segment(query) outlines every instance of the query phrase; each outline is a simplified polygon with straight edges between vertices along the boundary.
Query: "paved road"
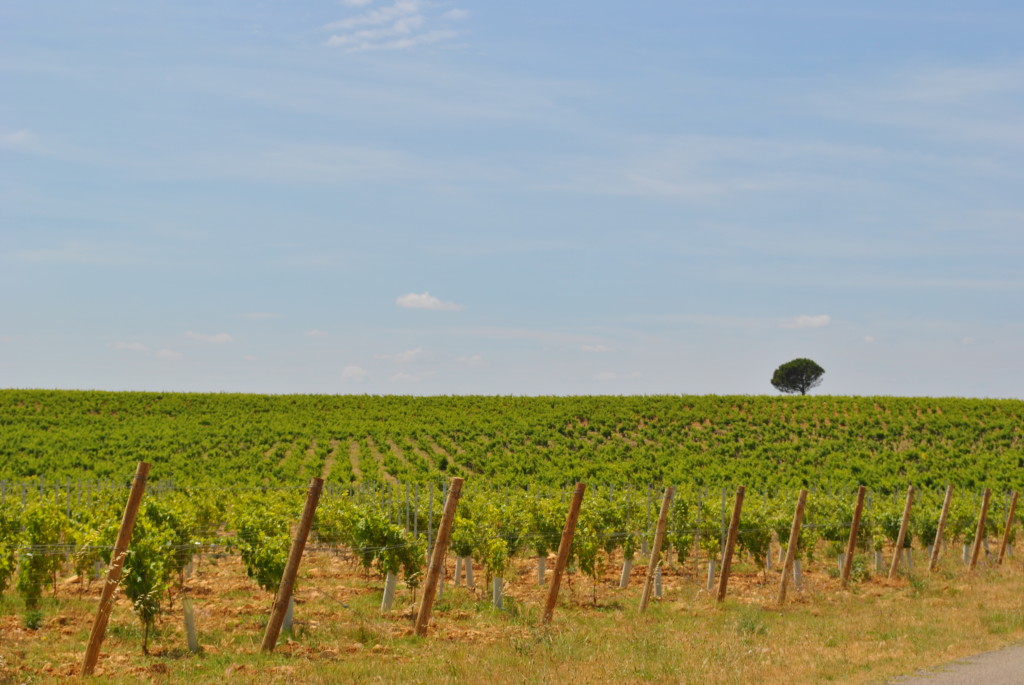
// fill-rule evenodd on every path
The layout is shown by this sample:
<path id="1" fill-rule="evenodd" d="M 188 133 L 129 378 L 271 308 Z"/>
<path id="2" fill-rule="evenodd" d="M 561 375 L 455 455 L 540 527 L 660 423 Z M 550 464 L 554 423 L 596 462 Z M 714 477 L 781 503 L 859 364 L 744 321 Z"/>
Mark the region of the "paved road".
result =
<path id="1" fill-rule="evenodd" d="M 975 655 L 926 672 L 921 672 L 892 681 L 891 685 L 1024 685 L 1024 644 L 1017 644 L 995 651 Z"/>

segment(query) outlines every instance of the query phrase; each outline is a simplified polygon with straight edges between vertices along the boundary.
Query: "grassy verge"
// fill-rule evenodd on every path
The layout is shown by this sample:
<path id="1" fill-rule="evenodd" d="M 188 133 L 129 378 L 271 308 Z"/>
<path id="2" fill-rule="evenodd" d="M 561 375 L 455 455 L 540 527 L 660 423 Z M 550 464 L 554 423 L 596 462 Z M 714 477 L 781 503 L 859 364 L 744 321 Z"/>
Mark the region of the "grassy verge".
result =
<path id="1" fill-rule="evenodd" d="M 448 587 L 435 609 L 435 622 L 427 639 L 416 638 L 410 629 L 414 596 L 405 589 L 393 613 L 379 614 L 380 582 L 325 554 L 309 560 L 299 589 L 295 628 L 272 655 L 260 655 L 259 646 L 271 598 L 251 586 L 234 559 L 205 564 L 185 587 L 195 603 L 203 653 L 191 656 L 186 650 L 179 600 L 161 621 L 148 657 L 141 655 L 141 629 L 122 596 L 115 609 L 101 659 L 99 682 L 353 682 L 508 683 L 552 681 L 598 683 L 876 682 L 1024 638 L 1024 565 L 1019 561 L 969 574 L 952 559 L 933 576 L 922 574 L 892 582 L 871 577 L 844 592 L 826 570 L 806 573 L 806 587 L 781 609 L 772 605 L 779 576 L 740 570 L 726 603 L 717 606 L 692 574 L 677 568 L 666 573 L 665 600 L 653 603 L 645 616 L 638 615 L 639 582 L 624 590 L 612 589 L 617 575 L 611 567 L 593 605 L 590 581 L 577 578 L 568 586 L 552 627 L 539 625 L 542 591 L 531 582 L 533 568 L 525 563 L 509 585 L 504 612 L 494 610 L 481 590 Z M 54 598 L 47 598 L 39 630 L 25 629 L 20 601 L 8 593 L 0 602 L 0 682 L 56 682 L 77 673 L 95 607 L 97 589 L 64 582 Z"/>

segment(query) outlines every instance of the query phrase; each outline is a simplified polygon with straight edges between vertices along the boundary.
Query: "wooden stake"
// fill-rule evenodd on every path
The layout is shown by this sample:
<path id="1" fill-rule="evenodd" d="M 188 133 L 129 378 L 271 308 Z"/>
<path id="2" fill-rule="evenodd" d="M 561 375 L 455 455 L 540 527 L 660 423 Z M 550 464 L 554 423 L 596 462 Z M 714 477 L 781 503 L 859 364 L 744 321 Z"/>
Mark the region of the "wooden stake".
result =
<path id="1" fill-rule="evenodd" d="M 863 509 L 866 492 L 866 487 L 862 485 L 858 489 L 857 498 L 853 515 L 853 519 L 841 576 L 841 586 L 845 588 L 848 584 L 854 558 L 856 541 Z"/>
<path id="2" fill-rule="evenodd" d="M 807 489 L 801 489 L 799 493 L 798 500 L 795 511 L 788 543 L 785 560 L 782 570 L 778 600 L 780 606 L 784 603 L 786 596 L 790 573 L 794 562 L 799 539 L 799 536 L 808 493 Z"/>
<path id="3" fill-rule="evenodd" d="M 561 538 L 558 553 L 550 587 L 545 606 L 542 622 L 546 624 L 551 622 L 560 587 L 561 579 L 568 559 L 579 513 L 586 485 L 581 482 L 576 485 Z"/>
<path id="4" fill-rule="evenodd" d="M 947 488 L 936 531 L 935 539 L 933 542 L 932 550 L 928 568 L 929 573 L 933 572 L 936 566 L 939 556 L 945 524 L 946 522 L 953 492 L 953 487 L 950 483 Z"/>
<path id="5" fill-rule="evenodd" d="M 451 481 L 438 530 L 436 539 L 433 544 L 431 559 L 424 585 L 421 603 L 416 616 L 415 627 L 415 633 L 420 636 L 425 636 L 428 627 L 450 538 L 451 531 L 463 482 L 462 478 L 455 477 Z"/>
<path id="6" fill-rule="evenodd" d="M 661 551 L 667 526 L 667 520 L 675 490 L 674 486 L 668 486 L 665 491 L 657 525 L 654 541 L 652 547 L 639 609 L 641 613 L 645 612 L 650 599 L 651 592 L 654 584 L 655 571 L 661 561 Z"/>
<path id="7" fill-rule="evenodd" d="M 114 594 L 119 582 L 139 509 L 150 467 L 149 463 L 139 462 L 133 482 L 111 558 L 106 581 L 103 585 L 99 607 L 95 618 L 84 658 L 81 672 L 83 676 L 93 675 L 114 601 Z"/>
<path id="8" fill-rule="evenodd" d="M 975 570 L 983 544 L 985 533 L 985 526 L 990 497 L 990 490 L 986 488 L 983 494 L 982 505 L 971 555 L 970 570 Z"/>
<path id="9" fill-rule="evenodd" d="M 735 505 L 727 535 L 725 547 L 723 554 L 721 573 L 717 597 L 717 601 L 721 602 L 725 599 L 730 571 L 731 561 L 736 541 L 745 491 L 745 487 L 741 485 L 737 489 Z"/>
<path id="10" fill-rule="evenodd" d="M 269 654 L 274 649 L 287 613 L 301 559 L 324 483 L 321 478 L 313 477 L 310 482 L 304 507 L 296 534 L 291 546 L 289 555 L 273 605 L 260 650 Z"/>
<path id="11" fill-rule="evenodd" d="M 1017 500 L 1018 495 L 1017 491 L 1013 491 L 1010 503 L 999 554 L 997 563 L 1001 565 L 1004 559 L 1011 533 Z"/>
<path id="12" fill-rule="evenodd" d="M 905 505 L 892 562 L 890 568 L 888 576 L 889 579 L 895 579 L 904 546 L 914 497 L 914 489 L 912 485 L 908 487 Z"/>

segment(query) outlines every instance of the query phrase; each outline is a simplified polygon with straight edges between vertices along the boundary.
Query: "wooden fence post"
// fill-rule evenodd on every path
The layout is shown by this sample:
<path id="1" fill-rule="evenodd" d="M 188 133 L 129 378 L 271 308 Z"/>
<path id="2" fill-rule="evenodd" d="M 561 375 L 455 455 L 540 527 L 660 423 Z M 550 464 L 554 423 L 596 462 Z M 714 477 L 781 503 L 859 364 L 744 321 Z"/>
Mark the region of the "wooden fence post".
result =
<path id="1" fill-rule="evenodd" d="M 977 527 L 974 543 L 971 554 L 970 569 L 973 571 L 976 567 L 985 536 L 985 526 L 991 491 L 987 488 L 983 492 L 982 504 Z"/>
<path id="2" fill-rule="evenodd" d="M 888 576 L 889 579 L 895 579 L 901 557 L 909 523 L 914 496 L 914 489 L 911 484 L 908 488 L 903 515 L 896 543 L 896 547 L 893 557 Z"/>
<path id="3" fill-rule="evenodd" d="M 290 603 L 293 589 L 301 559 L 324 483 L 323 479 L 314 476 L 310 482 L 304 507 L 296 534 L 291 546 L 289 555 L 273 605 L 261 648 L 262 652 L 272 652 L 275 647 Z"/>
<path id="4" fill-rule="evenodd" d="M 795 558 L 803 516 L 806 504 L 808 493 L 807 489 L 801 489 L 799 493 L 798 499 L 791 528 L 785 561 L 782 569 L 782 573 L 778 598 L 778 602 L 781 606 L 785 602 L 789 577 Z"/>
<path id="5" fill-rule="evenodd" d="M 937 563 L 941 546 L 944 529 L 947 518 L 953 491 L 953 487 L 950 483 L 947 488 L 936 531 L 936 535 L 933 543 L 931 556 L 928 568 L 929 572 L 933 572 Z"/>
<path id="6" fill-rule="evenodd" d="M 717 601 L 721 602 L 725 599 L 730 571 L 732 557 L 737 538 L 743 500 L 745 493 L 745 487 L 741 485 L 737 488 L 736 499 L 723 554 L 721 573 L 717 597 Z"/>
<path id="7" fill-rule="evenodd" d="M 416 616 L 415 627 L 415 633 L 420 636 L 424 636 L 427 631 L 438 586 L 450 538 L 451 531 L 463 482 L 463 478 L 455 477 L 451 482 L 432 552 L 420 606 Z"/>
<path id="8" fill-rule="evenodd" d="M 542 621 L 546 624 L 551 622 L 560 587 L 561 578 L 567 563 L 586 484 L 581 482 L 576 485 L 561 538 L 555 568 L 553 572 L 552 580 L 546 602 Z"/>
<path id="9" fill-rule="evenodd" d="M 119 582 L 139 509 L 150 467 L 150 463 L 140 462 L 137 468 L 116 541 L 112 553 L 106 581 L 103 585 L 99 607 L 95 618 L 84 658 L 81 672 L 83 676 L 93 675 L 114 601 L 114 594 Z"/>
<path id="10" fill-rule="evenodd" d="M 853 514 L 853 519 L 841 576 L 841 587 L 845 588 L 848 584 L 853 562 L 857 537 L 865 499 L 866 487 L 862 485 L 858 488 L 856 503 Z"/>
<path id="11" fill-rule="evenodd" d="M 1013 491 L 1010 503 L 999 554 L 997 563 L 1002 564 L 1010 538 L 1018 495 L 1017 491 Z"/>
<path id="12" fill-rule="evenodd" d="M 666 530 L 668 516 L 675 490 L 675 486 L 668 486 L 665 491 L 649 561 L 645 582 L 642 594 L 639 610 L 642 614 L 646 610 L 654 583 L 655 571 L 661 560 L 661 552 Z"/>

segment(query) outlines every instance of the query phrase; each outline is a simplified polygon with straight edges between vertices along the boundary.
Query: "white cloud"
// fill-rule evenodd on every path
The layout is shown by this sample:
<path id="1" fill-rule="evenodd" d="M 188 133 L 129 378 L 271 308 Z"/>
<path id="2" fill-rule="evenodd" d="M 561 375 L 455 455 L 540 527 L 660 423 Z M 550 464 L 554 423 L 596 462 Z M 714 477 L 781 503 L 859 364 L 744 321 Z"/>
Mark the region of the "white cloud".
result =
<path id="1" fill-rule="evenodd" d="M 332 186 L 339 184 L 408 180 L 437 179 L 441 171 L 435 161 L 411 155 L 407 151 L 351 145 L 312 144 L 268 141 L 266 145 L 244 150 L 199 152 L 190 166 L 167 170 L 172 177 L 256 180 L 290 184 L 297 183 Z M 308 262 L 329 266 L 349 263 L 352 257 L 347 251 L 320 250 L 303 254 L 283 254 L 281 259 L 287 263 L 300 265 Z"/>
<path id="2" fill-rule="evenodd" d="M 39 148 L 37 136 L 27 129 L 23 129 L 15 131 L 0 134 L 0 148 L 28 151 L 37 151 Z"/>
<path id="3" fill-rule="evenodd" d="M 344 31 L 364 26 L 381 26 L 411 16 L 419 16 L 423 5 L 422 0 L 398 0 L 389 6 L 369 10 L 361 14 L 331 23 L 324 27 L 328 30 L 339 30 Z"/>
<path id="4" fill-rule="evenodd" d="M 406 382 L 417 381 L 418 377 L 412 374 L 400 372 L 391 376 L 389 380 L 392 382 Z"/>
<path id="5" fill-rule="evenodd" d="M 472 355 L 456 357 L 455 361 L 462 364 L 473 365 L 478 365 L 482 363 L 483 359 L 481 355 L 477 354 L 476 355 Z"/>
<path id="6" fill-rule="evenodd" d="M 407 382 L 419 382 L 434 375 L 434 372 L 428 371 L 417 374 L 414 374 L 406 372 L 398 372 L 392 375 L 389 379 L 390 382 L 398 383 Z"/>
<path id="7" fill-rule="evenodd" d="M 581 349 L 585 352 L 601 353 L 605 353 L 613 351 L 611 347 L 601 344 L 596 345 L 583 345 Z"/>
<path id="8" fill-rule="evenodd" d="M 984 68 L 934 67 L 899 69 L 890 73 L 873 74 L 869 83 L 863 85 L 823 91 L 809 98 L 809 105 L 828 116 L 874 126 L 883 125 L 905 130 L 912 135 L 923 135 L 948 141 L 967 141 L 1018 147 L 1024 144 L 1024 136 L 1019 128 L 1016 101 L 1024 87 L 1024 71 L 1019 62 L 1011 65 Z"/>
<path id="9" fill-rule="evenodd" d="M 374 44 L 369 43 L 365 43 L 349 48 L 351 52 L 374 50 L 406 50 L 421 45 L 427 45 L 444 41 L 453 38 L 458 35 L 457 32 L 449 30 L 438 30 L 423 33 L 413 37 L 393 40 Z"/>
<path id="10" fill-rule="evenodd" d="M 185 336 L 193 340 L 217 344 L 221 344 L 233 342 L 234 338 L 230 334 L 226 333 L 209 334 L 197 333 L 190 331 L 186 331 Z"/>
<path id="11" fill-rule="evenodd" d="M 409 363 L 418 360 L 423 356 L 424 352 L 423 348 L 417 348 L 393 354 L 374 354 L 375 359 L 391 361 L 399 363 Z"/>
<path id="12" fill-rule="evenodd" d="M 373 0 L 341 0 L 341 4 L 345 6 L 352 7 L 363 7 L 372 4 Z"/>
<path id="13" fill-rule="evenodd" d="M 863 337 L 863 340 L 865 343 L 872 344 L 876 342 L 876 338 L 874 336 L 868 335 Z"/>
<path id="14" fill-rule="evenodd" d="M 309 337 L 323 337 L 328 335 L 328 333 L 319 329 L 314 329 L 307 331 L 305 335 Z"/>
<path id="15" fill-rule="evenodd" d="M 0 343 L 8 343 L 13 342 L 14 339 L 13 336 L 7 335 L 0 335 Z"/>
<path id="16" fill-rule="evenodd" d="M 89 264 L 104 264 L 132 262 L 136 260 L 123 256 L 119 256 L 107 249 L 75 242 L 69 242 L 58 248 L 52 249 L 24 250 L 13 253 L 13 257 L 18 261 L 31 262 L 59 262 Z"/>
<path id="17" fill-rule="evenodd" d="M 398 307 L 434 310 L 457 311 L 463 310 L 464 306 L 456 303 L 443 301 L 429 294 L 429 292 L 419 293 L 410 293 L 399 296 L 395 301 Z"/>
<path id="18" fill-rule="evenodd" d="M 975 342 L 975 338 L 969 336 L 967 337 L 962 338 L 961 343 L 964 345 L 970 345 L 974 343 Z"/>
<path id="19" fill-rule="evenodd" d="M 250 363 L 253 362 L 257 361 L 258 357 L 255 355 L 250 355 L 245 355 L 242 357 L 243 361 Z"/>
<path id="20" fill-rule="evenodd" d="M 147 351 L 147 347 L 138 342 L 128 342 L 118 341 L 111 344 L 111 347 L 116 350 L 121 350 L 138 351 L 143 352 Z"/>
<path id="21" fill-rule="evenodd" d="M 369 372 L 361 367 L 354 365 L 348 365 L 343 368 L 341 374 L 342 380 L 359 382 L 368 378 Z"/>
<path id="22" fill-rule="evenodd" d="M 437 14 L 438 9 L 434 4 L 418 0 L 397 0 L 389 5 L 368 9 L 357 15 L 327 24 L 324 28 L 335 33 L 325 42 L 328 47 L 340 47 L 352 52 L 375 50 L 406 50 L 417 46 L 438 43 L 456 37 L 459 33 L 447 27 L 448 23 L 464 19 L 469 13 L 456 8 Z M 359 0 L 349 0 L 346 4 L 351 7 L 364 7 L 370 3 Z"/>
<path id="23" fill-rule="evenodd" d="M 638 378 L 642 375 L 638 372 L 632 372 L 624 374 L 619 374 L 609 371 L 595 373 L 593 377 L 596 380 L 603 382 L 620 379 L 633 379 Z"/>
<path id="24" fill-rule="evenodd" d="M 168 349 L 160 349 L 155 354 L 157 358 L 168 360 L 179 360 L 185 357 L 183 353 L 174 350 Z"/>
<path id="25" fill-rule="evenodd" d="M 818 328 L 828 326 L 831 322 L 831 316 L 826 314 L 818 315 L 801 315 L 785 321 L 781 325 L 785 328 L 790 328 L 794 329 L 803 328 Z"/>

